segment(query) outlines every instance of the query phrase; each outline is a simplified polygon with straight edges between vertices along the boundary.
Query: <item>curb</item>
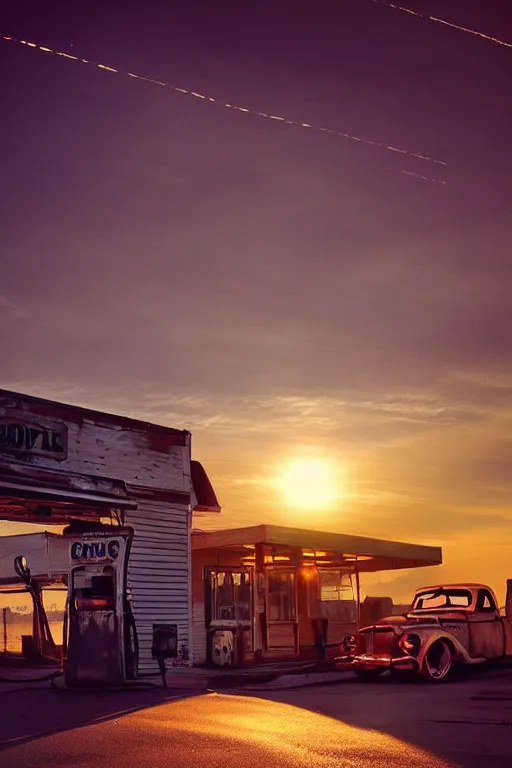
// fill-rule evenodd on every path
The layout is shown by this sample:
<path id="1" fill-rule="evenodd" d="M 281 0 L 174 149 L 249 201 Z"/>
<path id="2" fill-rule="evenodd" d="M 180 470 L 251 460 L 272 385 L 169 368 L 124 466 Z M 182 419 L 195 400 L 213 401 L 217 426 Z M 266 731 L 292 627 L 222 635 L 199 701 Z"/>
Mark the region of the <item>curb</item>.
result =
<path id="1" fill-rule="evenodd" d="M 319 675 L 323 673 L 331 673 L 335 671 L 331 664 L 323 662 L 306 662 L 289 668 L 277 664 L 268 666 L 259 670 L 255 669 L 244 671 L 225 672 L 220 675 L 206 675 L 207 685 L 209 689 L 228 689 L 243 688 L 248 685 L 265 684 L 284 676 L 289 677 L 296 677 L 314 674 Z"/>
<path id="2" fill-rule="evenodd" d="M 270 692 L 275 691 L 296 690 L 301 688 L 312 687 L 320 687 L 337 685 L 348 682 L 344 677 L 339 679 L 319 680 L 301 682 L 300 684 L 268 686 L 268 687 L 263 686 L 259 687 L 255 686 L 248 686 L 241 690 L 254 691 L 266 691 Z"/>
<path id="3" fill-rule="evenodd" d="M 277 677 L 267 683 L 258 684 L 258 683 L 243 686 L 219 689 L 212 686 L 207 689 L 207 693 L 219 693 L 234 694 L 247 691 L 258 692 L 268 692 L 275 691 L 294 690 L 307 687 L 316 687 L 332 685 L 338 685 L 342 683 L 351 682 L 351 680 L 339 673 L 340 676 L 336 678 L 331 677 L 324 680 L 318 678 L 313 680 L 304 679 L 296 684 L 281 684 L 271 685 L 274 681 L 278 682 L 280 677 Z"/>
<path id="4" fill-rule="evenodd" d="M 227 675 L 221 678 L 217 677 L 208 677 L 206 680 L 207 689 L 221 690 L 219 691 L 244 688 L 249 684 L 267 684 L 279 678 L 280 674 L 266 674 L 268 675 L 254 676 L 249 675 L 242 677 L 243 676 Z"/>

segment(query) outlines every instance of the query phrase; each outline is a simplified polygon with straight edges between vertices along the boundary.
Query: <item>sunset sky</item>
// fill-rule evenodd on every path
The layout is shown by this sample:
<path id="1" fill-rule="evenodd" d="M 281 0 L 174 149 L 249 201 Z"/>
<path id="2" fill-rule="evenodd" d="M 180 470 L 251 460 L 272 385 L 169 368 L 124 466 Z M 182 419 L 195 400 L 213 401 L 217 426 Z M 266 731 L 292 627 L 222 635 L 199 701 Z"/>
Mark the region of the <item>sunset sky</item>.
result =
<path id="1" fill-rule="evenodd" d="M 0 32 L 248 108 L 400 148 L 446 162 L 447 166 L 359 141 L 227 109 L 221 105 L 0 39 L 2 161 L 0 331 L 3 387 L 191 430 L 194 454 L 207 468 L 224 509 L 214 524 L 224 527 L 265 522 L 360 534 L 443 546 L 445 563 L 440 569 L 379 575 L 370 591 L 405 600 L 423 581 L 487 580 L 503 600 L 505 578 L 512 578 L 512 360 L 511 49 L 366 0 L 227 2 L 36 2 L 4 0 Z M 510 3 L 497 0 L 404 0 L 404 4 L 512 42 Z M 295 456 L 329 462 L 337 496 L 298 508 L 275 480 Z M 19 527 L 0 522 L 0 533 L 19 532 Z"/>

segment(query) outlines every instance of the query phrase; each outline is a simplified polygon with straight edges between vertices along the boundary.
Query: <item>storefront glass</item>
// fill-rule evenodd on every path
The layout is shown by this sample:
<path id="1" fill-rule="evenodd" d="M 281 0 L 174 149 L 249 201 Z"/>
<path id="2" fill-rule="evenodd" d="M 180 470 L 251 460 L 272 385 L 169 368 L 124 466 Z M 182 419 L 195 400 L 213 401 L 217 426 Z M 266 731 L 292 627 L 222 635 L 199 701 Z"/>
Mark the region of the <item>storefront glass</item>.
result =
<path id="1" fill-rule="evenodd" d="M 212 620 L 227 620 L 250 621 L 251 617 L 251 585 L 250 572 L 243 570 L 229 570 L 210 570 Z"/>
<path id="2" fill-rule="evenodd" d="M 268 570 L 268 587 L 269 609 L 269 617 L 270 621 L 296 621 L 295 593 L 295 574 L 291 572 L 276 570 Z"/>

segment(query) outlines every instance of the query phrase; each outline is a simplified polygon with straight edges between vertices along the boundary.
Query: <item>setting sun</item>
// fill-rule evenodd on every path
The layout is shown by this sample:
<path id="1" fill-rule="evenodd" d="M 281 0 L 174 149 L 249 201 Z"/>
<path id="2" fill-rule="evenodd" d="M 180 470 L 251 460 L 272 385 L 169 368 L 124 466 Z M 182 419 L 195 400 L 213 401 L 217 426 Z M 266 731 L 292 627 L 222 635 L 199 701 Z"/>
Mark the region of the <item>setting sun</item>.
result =
<path id="1" fill-rule="evenodd" d="M 333 463 L 328 460 L 320 458 L 296 458 L 284 466 L 277 479 L 277 483 L 287 502 L 295 506 L 306 508 L 318 508 L 328 506 L 336 501 L 340 495 L 340 491 L 338 473 Z"/>

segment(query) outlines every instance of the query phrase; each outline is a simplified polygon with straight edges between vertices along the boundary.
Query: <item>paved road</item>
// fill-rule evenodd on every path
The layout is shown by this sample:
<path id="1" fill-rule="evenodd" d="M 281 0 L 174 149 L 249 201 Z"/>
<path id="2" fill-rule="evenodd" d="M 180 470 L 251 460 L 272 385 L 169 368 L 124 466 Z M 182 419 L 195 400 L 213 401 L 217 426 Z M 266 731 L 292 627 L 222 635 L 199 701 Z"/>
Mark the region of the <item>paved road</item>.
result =
<path id="1" fill-rule="evenodd" d="M 40 768 L 43 764 L 57 768 L 95 768 L 106 765 L 110 768 L 190 768 L 267 768 L 274 765 L 280 768 L 321 768 L 369 766 L 373 768 L 407 767 L 436 768 L 445 764 L 428 754 L 386 735 L 358 729 L 304 709 L 281 703 L 246 697 L 210 694 L 139 711 L 107 722 L 55 735 L 8 749 L 1 754 L 2 768 Z"/>
<path id="2" fill-rule="evenodd" d="M 0 755 L 2 768 L 38 768 L 45 763 L 59 768 L 95 768 L 106 765 L 110 768 L 169 768 L 268 768 L 269 764 L 284 768 L 436 768 L 455 766 L 462 768 L 510 768 L 512 751 L 512 676 L 498 680 L 487 676 L 434 688 L 419 684 L 400 684 L 384 680 L 369 686 L 355 681 L 331 686 L 245 695 L 207 694 L 161 703 L 162 692 L 92 695 L 59 693 L 46 688 L 0 694 L 1 722 L 0 733 L 7 747 Z"/>
<path id="3" fill-rule="evenodd" d="M 356 683 L 309 689 L 305 688 L 265 694 L 274 701 L 306 708 L 359 728 L 389 735 L 403 744 L 410 744 L 430 752 L 452 764 L 466 768 L 512 768 L 512 672 L 499 673 L 475 672 L 440 686 L 432 686 L 419 681 L 397 682 L 384 678 L 373 684 Z"/>

